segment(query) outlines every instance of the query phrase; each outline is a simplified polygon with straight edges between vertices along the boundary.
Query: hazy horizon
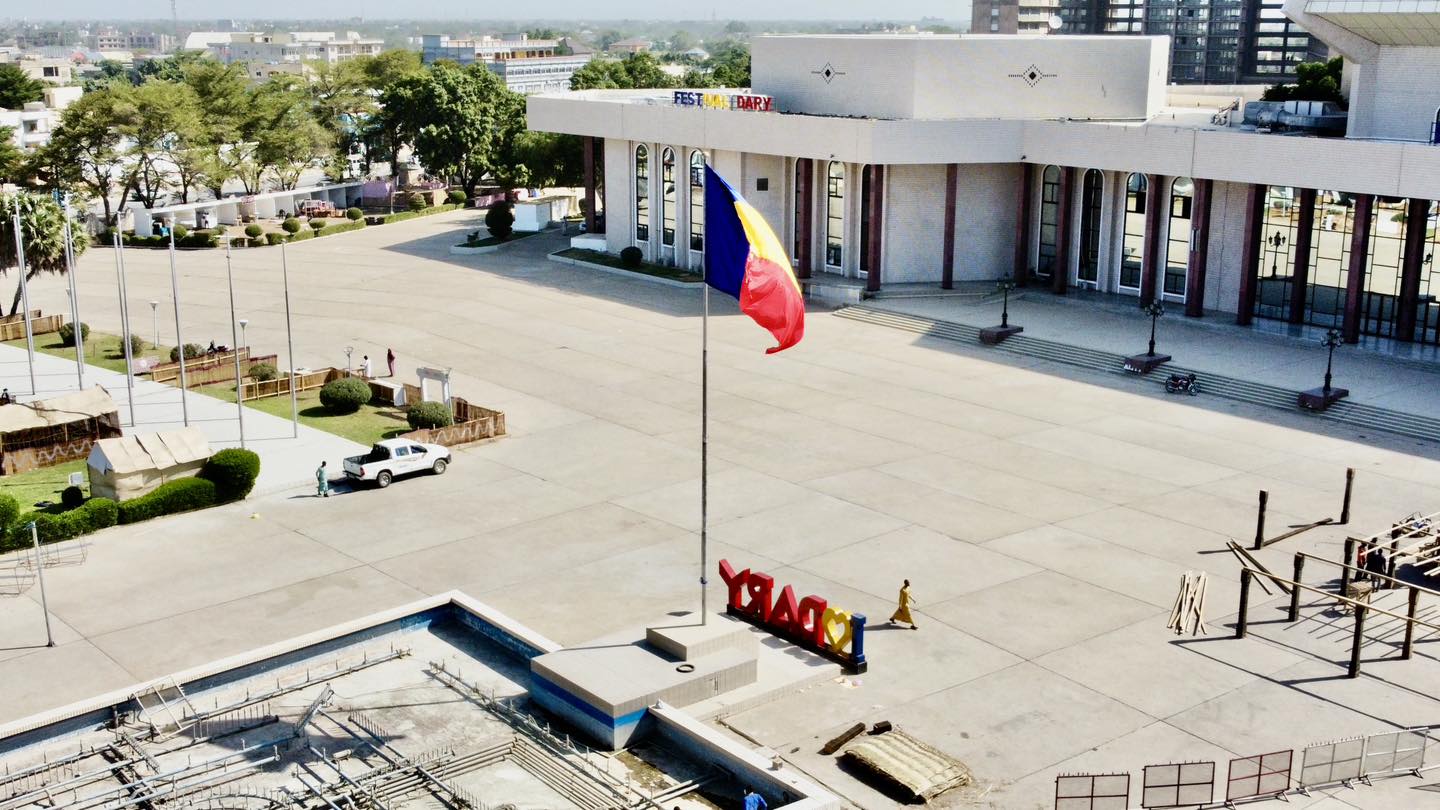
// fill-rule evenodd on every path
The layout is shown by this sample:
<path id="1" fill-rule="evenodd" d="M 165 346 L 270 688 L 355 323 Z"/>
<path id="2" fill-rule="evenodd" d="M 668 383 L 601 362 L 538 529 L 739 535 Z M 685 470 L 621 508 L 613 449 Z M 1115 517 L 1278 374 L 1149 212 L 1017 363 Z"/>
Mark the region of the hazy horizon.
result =
<path id="1" fill-rule="evenodd" d="M 870 0 L 789 0 L 784 4 L 768 0 L 732 0 L 707 4 L 664 2 L 656 0 L 607 0 L 599 5 L 592 0 L 550 0 L 543 15 L 533 14 L 533 8 L 519 5 L 512 14 L 495 7 L 478 8 L 466 0 L 421 0 L 405 3 L 360 0 L 326 9 L 333 15 L 315 15 L 315 6 L 284 0 L 251 0 L 243 5 L 215 0 L 177 0 L 180 22 L 217 19 L 336 20 L 360 17 L 366 20 L 512 20 L 566 22 L 585 21 L 717 20 L 917 20 L 925 16 L 956 20 L 969 18 L 969 3 L 952 0 L 893 0 L 882 5 Z M 42 5 L 31 0 L 21 0 L 31 5 L 33 13 L 4 15 L 9 21 L 170 20 L 170 0 L 133 0 L 123 5 L 124 16 L 115 15 L 120 5 L 110 0 L 50 0 Z M 875 14 L 876 6 L 882 6 L 885 14 Z"/>

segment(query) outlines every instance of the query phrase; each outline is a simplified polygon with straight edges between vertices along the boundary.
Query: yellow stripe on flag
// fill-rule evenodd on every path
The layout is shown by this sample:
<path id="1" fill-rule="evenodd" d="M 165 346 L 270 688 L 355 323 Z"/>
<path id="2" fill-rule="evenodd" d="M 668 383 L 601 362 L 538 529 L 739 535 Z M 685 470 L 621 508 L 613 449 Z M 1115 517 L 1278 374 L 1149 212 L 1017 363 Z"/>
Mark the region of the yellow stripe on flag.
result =
<path id="1" fill-rule="evenodd" d="M 757 257 L 769 260 L 785 270 L 785 275 L 797 292 L 801 290 L 788 257 L 779 240 L 761 215 L 747 202 L 742 199 L 736 199 L 735 208 L 750 247 L 751 254 Z"/>

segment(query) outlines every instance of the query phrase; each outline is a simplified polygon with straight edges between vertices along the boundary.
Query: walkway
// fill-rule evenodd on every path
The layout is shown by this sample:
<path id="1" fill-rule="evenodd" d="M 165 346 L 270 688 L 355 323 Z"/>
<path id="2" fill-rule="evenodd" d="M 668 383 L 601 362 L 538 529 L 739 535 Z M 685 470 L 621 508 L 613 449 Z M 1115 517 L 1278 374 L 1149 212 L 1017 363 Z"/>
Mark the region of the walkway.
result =
<path id="1" fill-rule="evenodd" d="M 291 422 L 247 407 L 245 414 L 246 447 L 260 454 L 262 461 L 256 492 L 271 492 L 311 481 L 314 470 L 322 458 L 338 471 L 342 458 L 364 450 L 360 445 L 332 434 L 301 425 L 296 439 Z M 183 427 L 184 417 L 179 389 L 137 377 L 134 387 L 134 422 L 132 427 L 125 374 L 86 365 L 86 386 L 103 385 L 117 403 L 125 434 L 144 433 Z M 202 429 L 214 449 L 239 446 L 239 426 L 235 404 L 191 392 L 187 398 L 190 424 Z M 37 351 L 36 356 L 36 384 L 40 398 L 75 391 L 78 386 L 75 362 Z M 0 344 L 0 385 L 9 389 L 23 403 L 31 400 L 26 350 Z"/>
<path id="2" fill-rule="evenodd" d="M 1253 328 L 1235 326 L 1232 316 L 1216 313 L 1203 319 L 1184 318 L 1178 305 L 1168 307 L 1157 328 L 1157 351 L 1172 355 L 1174 364 L 1205 374 L 1224 375 L 1296 391 L 1319 386 L 1323 380 L 1327 353 L 1318 340 L 1324 330 L 1269 323 Z M 1025 327 L 1024 335 L 1088 349 L 1129 355 L 1145 351 L 1151 324 L 1131 299 L 1081 294 L 1063 297 L 1037 290 L 1014 290 L 1010 298 L 1010 322 Z M 1440 399 L 1433 395 L 1440 387 L 1440 362 L 1402 357 L 1396 353 L 1424 356 L 1426 348 L 1375 340 L 1368 346 L 1343 346 L 1335 352 L 1334 385 L 1350 389 L 1350 401 L 1431 418 L 1440 418 Z M 875 298 L 866 302 L 868 307 L 979 327 L 999 324 L 1001 305 L 998 295 L 978 299 L 967 296 Z M 1271 333 L 1268 329 L 1293 330 L 1293 334 Z"/>

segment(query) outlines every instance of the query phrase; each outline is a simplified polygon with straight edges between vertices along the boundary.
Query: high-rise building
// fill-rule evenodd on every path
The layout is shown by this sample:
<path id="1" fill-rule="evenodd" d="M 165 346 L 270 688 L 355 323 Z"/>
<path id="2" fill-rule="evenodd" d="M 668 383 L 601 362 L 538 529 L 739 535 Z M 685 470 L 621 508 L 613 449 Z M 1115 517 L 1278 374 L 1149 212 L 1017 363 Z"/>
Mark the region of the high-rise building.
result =
<path id="1" fill-rule="evenodd" d="M 1052 32 L 1051 20 L 1058 17 L 1061 0 L 973 0 L 971 34 L 1046 34 Z"/>
<path id="2" fill-rule="evenodd" d="M 1327 48 L 1284 15 L 1282 0 L 1060 0 L 1061 34 L 1164 35 L 1171 36 L 1170 82 L 1177 84 L 1235 84 L 1274 83 L 1294 78 L 1296 64 L 1324 58 Z"/>

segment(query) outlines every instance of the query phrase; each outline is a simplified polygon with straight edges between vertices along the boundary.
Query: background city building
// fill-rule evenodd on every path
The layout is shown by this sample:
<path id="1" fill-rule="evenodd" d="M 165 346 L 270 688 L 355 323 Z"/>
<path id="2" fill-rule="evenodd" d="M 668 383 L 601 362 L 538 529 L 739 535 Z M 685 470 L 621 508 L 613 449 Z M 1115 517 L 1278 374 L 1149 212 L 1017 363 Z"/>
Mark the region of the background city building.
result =
<path id="1" fill-rule="evenodd" d="M 452 39 L 446 35 L 430 34 L 422 37 L 422 59 L 427 65 L 443 59 L 462 64 L 483 63 L 504 80 L 510 90 L 525 94 L 569 89 L 571 76 L 593 58 L 593 52 L 587 48 L 578 49 L 572 44 L 555 40 L 533 39 L 523 32 L 492 37 L 488 35 L 477 38 Z"/>

